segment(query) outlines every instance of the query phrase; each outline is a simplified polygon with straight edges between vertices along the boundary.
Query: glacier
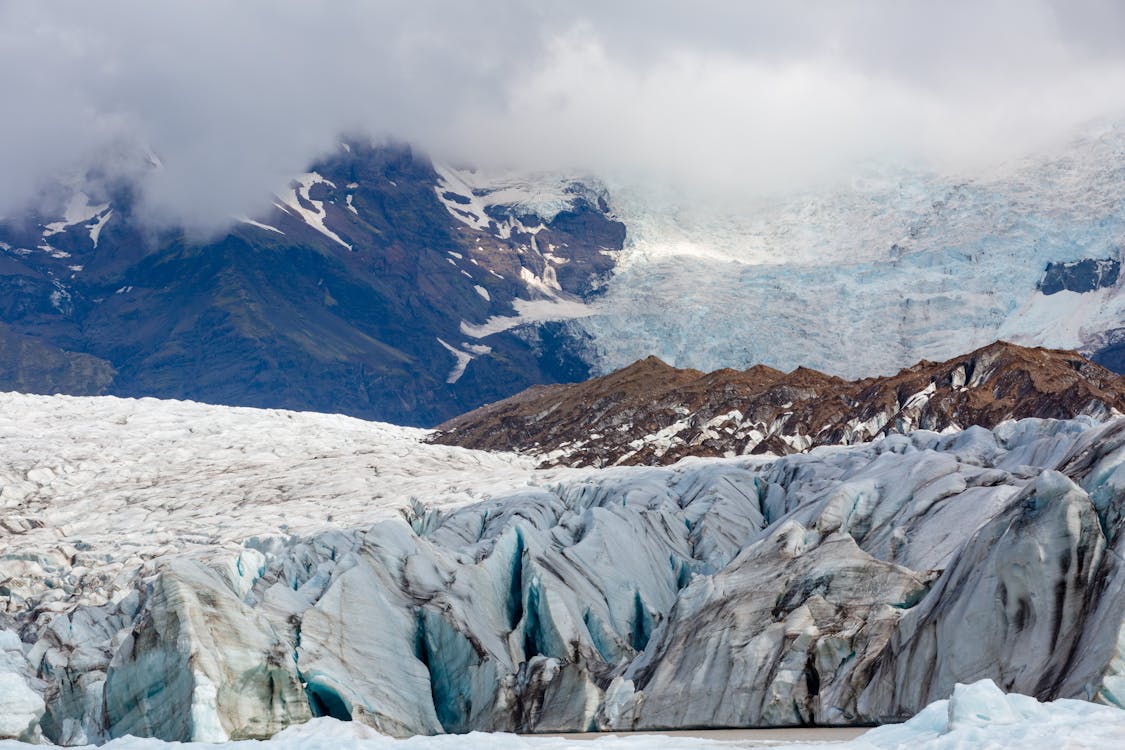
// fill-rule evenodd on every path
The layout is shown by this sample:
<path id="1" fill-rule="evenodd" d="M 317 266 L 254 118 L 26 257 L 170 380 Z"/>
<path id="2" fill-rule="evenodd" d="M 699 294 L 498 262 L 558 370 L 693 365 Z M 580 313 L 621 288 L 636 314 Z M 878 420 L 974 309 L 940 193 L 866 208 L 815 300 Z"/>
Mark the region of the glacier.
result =
<path id="1" fill-rule="evenodd" d="M 705 750 L 709 748 L 783 747 L 799 750 L 829 746 L 844 750 L 896 750 L 907 746 L 919 750 L 976 750 L 982 747 L 1017 747 L 1029 750 L 1045 750 L 1063 746 L 1091 750 L 1116 750 L 1125 731 L 1125 712 L 1080 701 L 1060 700 L 1045 704 L 1019 694 L 1005 694 L 987 679 L 971 684 L 958 684 L 949 699 L 936 701 L 906 723 L 877 727 L 848 742 L 779 741 L 756 738 L 725 738 L 721 741 L 673 735 L 605 736 L 578 740 L 478 733 L 456 736 L 416 737 L 409 741 L 390 739 L 361 724 L 341 722 L 331 718 L 320 718 L 283 730 L 267 741 L 251 742 L 209 743 L 200 747 L 230 750 L 257 748 L 264 750 L 386 750 L 405 746 L 417 750 L 479 750 L 559 750 L 579 748 L 594 750 Z M 126 737 L 103 745 L 114 750 L 164 750 L 185 745 L 153 739 Z M 0 740 L 0 748 L 27 750 L 42 746 Z"/>
<path id="2" fill-rule="evenodd" d="M 455 732 L 621 731 L 683 727 L 846 725 L 902 721 L 980 679 L 1043 701 L 1074 697 L 1121 707 L 1125 699 L 1125 419 L 1025 420 L 946 434 L 922 431 L 780 458 L 689 459 L 662 468 L 535 469 L 526 458 L 424 444 L 425 432 L 332 416 L 159 401 L 1 395 L 0 506 L 0 714 L 4 736 L 82 746 L 129 735 L 213 743 L 267 737 L 318 716 L 351 721 L 393 736 Z"/>
<path id="3" fill-rule="evenodd" d="M 652 354 L 674 366 L 704 370 L 764 364 L 787 371 L 802 365 L 848 378 L 890 374 L 923 358 L 939 361 L 998 340 L 1094 352 L 1125 338 L 1125 279 L 1086 293 L 1045 294 L 1037 288 L 1048 264 L 1089 259 L 1121 262 L 1125 224 L 1125 126 L 1095 125 L 1073 139 L 1022 159 L 974 173 L 943 175 L 880 163 L 840 187 L 743 201 L 721 196 L 709 202 L 686 198 L 681 191 L 638 185 L 621 176 L 606 180 L 616 216 L 627 225 L 627 243 L 593 313 L 573 323 L 593 338 L 595 368 L 601 375 Z"/>

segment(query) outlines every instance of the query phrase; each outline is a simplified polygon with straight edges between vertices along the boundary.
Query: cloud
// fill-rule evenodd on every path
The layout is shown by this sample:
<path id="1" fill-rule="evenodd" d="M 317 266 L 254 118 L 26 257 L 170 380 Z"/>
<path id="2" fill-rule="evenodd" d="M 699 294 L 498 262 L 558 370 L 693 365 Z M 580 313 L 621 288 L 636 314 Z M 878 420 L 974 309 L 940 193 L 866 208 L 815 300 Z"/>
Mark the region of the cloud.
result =
<path id="1" fill-rule="evenodd" d="M 288 0 L 38 2 L 0 1 L 0 66 L 6 71 L 0 133 L 0 215 L 18 212 L 55 180 L 80 178 L 87 170 L 140 183 L 144 211 L 155 222 L 209 227 L 268 207 L 269 196 L 348 131 L 407 140 L 447 159 L 523 169 L 575 169 L 678 184 L 691 191 L 748 195 L 839 178 L 871 158 L 962 171 L 1058 140 L 1089 119 L 1121 117 L 1125 104 L 1125 9 L 1116 2 L 796 2 L 592 2 L 588 0 L 480 0 L 470 3 L 383 1 L 318 4 Z M 144 148 L 160 158 L 161 170 L 146 167 Z"/>

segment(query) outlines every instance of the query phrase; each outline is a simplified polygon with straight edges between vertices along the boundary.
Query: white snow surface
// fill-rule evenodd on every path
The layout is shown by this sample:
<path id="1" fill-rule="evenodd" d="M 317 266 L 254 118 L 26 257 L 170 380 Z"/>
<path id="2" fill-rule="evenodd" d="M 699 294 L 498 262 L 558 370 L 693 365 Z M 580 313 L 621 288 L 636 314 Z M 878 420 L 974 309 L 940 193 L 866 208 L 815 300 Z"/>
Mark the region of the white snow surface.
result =
<path id="1" fill-rule="evenodd" d="M 333 415 L 211 406 L 196 403 L 148 399 L 90 398 L 0 393 L 0 579 L 15 576 L 33 584 L 62 575 L 73 582 L 88 602 L 106 601 L 123 594 L 124 579 L 149 560 L 171 553 L 209 552 L 237 547 L 249 537 L 304 535 L 327 529 L 359 526 L 399 515 L 415 498 L 433 507 L 454 507 L 568 472 L 541 472 L 527 458 L 422 443 L 425 431 Z"/>
<path id="2" fill-rule="evenodd" d="M 1043 295 L 1035 290 L 1047 263 L 1096 258 L 1121 260 L 1125 223 L 1125 125 L 1093 129 L 1068 144 L 982 174 L 952 177 L 877 166 L 848 185 L 822 192 L 777 197 L 732 208 L 685 203 L 680 193 L 610 182 L 614 211 L 627 227 L 626 247 L 596 312 L 581 321 L 599 349 L 597 368 L 604 373 L 653 353 L 675 366 L 709 370 L 762 363 L 786 370 L 801 365 L 848 377 L 888 374 L 924 358 L 939 361 L 1001 338 L 1019 343 L 1078 349 L 1125 322 L 1125 273 L 1114 286 L 1094 293 Z"/>
<path id="3" fill-rule="evenodd" d="M 90 202 L 90 197 L 80 191 L 73 194 L 68 201 L 61 220 L 47 224 L 44 228 L 43 239 L 65 231 L 68 227 L 79 224 L 88 224 L 98 217 L 99 221 L 90 228 L 90 235 L 96 248 L 97 239 L 101 229 L 108 217 L 108 213 L 104 213 L 109 206 L 108 204 L 95 204 Z"/>
<path id="4" fill-rule="evenodd" d="M 93 243 L 94 248 L 97 248 L 102 230 L 113 214 L 113 210 L 107 210 L 100 215 L 97 222 L 91 224 L 89 228 L 89 235 Z"/>
<path id="5" fill-rule="evenodd" d="M 239 221 L 246 224 L 265 230 L 284 235 L 284 232 L 277 228 L 261 222 L 247 218 L 241 218 Z"/>
<path id="6" fill-rule="evenodd" d="M 447 376 L 446 382 L 451 384 L 457 382 L 464 373 L 468 365 L 474 357 L 473 353 L 467 352 L 452 346 L 442 339 L 438 338 L 438 342 L 455 357 L 455 363 L 453 368 Z"/>
<path id="7" fill-rule="evenodd" d="M 554 298 L 550 299 L 528 300 L 517 298 L 511 302 L 517 314 L 513 316 L 492 316 L 479 325 L 461 321 L 460 331 L 467 336 L 479 339 L 529 323 L 578 319 L 595 314 L 596 306 L 575 300 Z"/>
<path id="8" fill-rule="evenodd" d="M 491 207 L 502 207 L 510 218 L 496 224 L 496 233 L 502 237 L 509 237 L 513 228 L 534 235 L 542 226 L 542 222 L 550 223 L 559 213 L 572 207 L 576 198 L 582 196 L 589 198 L 604 190 L 600 182 L 588 176 L 563 173 L 542 173 L 530 175 L 512 172 L 458 169 L 447 164 L 435 163 L 434 167 L 440 180 L 435 188 L 439 199 L 453 216 L 470 227 L 481 230 L 488 230 L 492 221 L 485 210 Z M 535 222 L 526 224 L 520 220 L 523 216 Z M 445 193 L 456 195 L 458 199 L 446 198 Z"/>

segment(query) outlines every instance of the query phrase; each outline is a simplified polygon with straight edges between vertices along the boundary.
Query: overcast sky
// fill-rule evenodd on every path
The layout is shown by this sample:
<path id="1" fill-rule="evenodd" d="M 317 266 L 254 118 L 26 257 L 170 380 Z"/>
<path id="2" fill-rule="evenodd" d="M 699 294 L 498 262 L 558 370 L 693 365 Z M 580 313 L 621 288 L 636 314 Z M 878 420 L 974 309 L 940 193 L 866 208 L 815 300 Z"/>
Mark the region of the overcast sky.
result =
<path id="1" fill-rule="evenodd" d="M 940 170 L 963 171 L 1052 143 L 1090 120 L 1121 118 L 1125 111 L 1125 3 L 1030 0 L 955 2 L 784 2 L 519 0 L 403 1 L 178 0 L 0 1 L 0 215 L 16 213 L 47 183 L 96 166 L 113 174 L 140 174 L 146 209 L 155 220 L 209 226 L 268 207 L 270 194 L 347 132 L 408 140 L 445 159 L 526 169 L 577 169 L 665 181 L 689 191 L 728 190 L 742 194 L 803 187 L 847 174 L 867 160 L 899 161 Z M 165 165 L 158 172 L 141 167 L 140 147 L 150 149 Z"/>

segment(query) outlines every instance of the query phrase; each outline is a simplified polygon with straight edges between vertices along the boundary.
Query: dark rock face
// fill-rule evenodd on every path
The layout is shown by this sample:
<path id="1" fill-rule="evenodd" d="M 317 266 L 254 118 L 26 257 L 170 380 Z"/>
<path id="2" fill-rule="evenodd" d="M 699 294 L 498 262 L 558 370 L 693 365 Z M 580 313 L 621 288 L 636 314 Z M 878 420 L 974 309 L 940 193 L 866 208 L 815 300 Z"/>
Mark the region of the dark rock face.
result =
<path id="1" fill-rule="evenodd" d="M 1125 327 L 1108 330 L 1097 337 L 1088 350 L 1082 351 L 1094 362 L 1114 372 L 1125 373 Z"/>
<path id="2" fill-rule="evenodd" d="M 1100 350 L 1093 355 L 1092 360 L 1100 365 L 1116 372 L 1125 372 L 1125 342 L 1112 345 Z"/>
<path id="3" fill-rule="evenodd" d="M 109 362 L 90 355 L 67 351 L 34 337 L 15 333 L 7 326 L 0 323 L 0 382 L 4 383 L 7 390 L 43 394 L 66 393 L 74 395 L 103 395 L 117 374 Z"/>
<path id="4" fill-rule="evenodd" d="M 429 425 L 537 383 L 582 379 L 590 375 L 568 326 L 514 325 L 476 340 L 463 334 L 461 324 L 480 324 L 495 316 L 514 316 L 514 299 L 582 300 L 612 268 L 625 233 L 593 186 L 576 186 L 568 208 L 546 221 L 522 206 L 491 205 L 488 226 L 471 226 L 447 208 L 478 199 L 443 186 L 430 160 L 404 147 L 377 147 L 353 142 L 294 184 L 269 216 L 238 223 L 225 235 L 199 243 L 179 231 L 147 232 L 133 219 L 128 193 L 108 196 L 63 221 L 39 216 L 0 229 L 0 390 L 178 398 L 225 404 L 336 412 L 406 424 Z M 552 279 L 554 287 L 528 281 Z"/>
<path id="5" fill-rule="evenodd" d="M 991 427 L 1013 417 L 1068 418 L 1083 414 L 1101 417 L 1125 410 L 1125 379 L 1073 353 L 997 343 L 943 363 L 922 362 L 893 376 L 850 381 L 802 368 L 786 373 L 758 365 L 745 371 L 721 370 L 709 373 L 671 367 L 653 356 L 616 372 L 579 384 L 538 387 L 441 424 L 434 442 L 495 450 L 519 450 L 542 455 L 545 464 L 600 466 L 619 464 L 670 464 L 686 456 L 731 456 L 752 453 L 790 454 L 821 445 L 859 443 L 893 432 L 926 429 L 937 431 L 977 426 Z"/>
<path id="6" fill-rule="evenodd" d="M 1083 293 L 1114 285 L 1118 279 L 1121 265 L 1117 259 L 1084 259 L 1079 261 L 1071 262 L 1048 263 L 1038 288 L 1044 295 L 1051 295 L 1065 290 Z"/>

